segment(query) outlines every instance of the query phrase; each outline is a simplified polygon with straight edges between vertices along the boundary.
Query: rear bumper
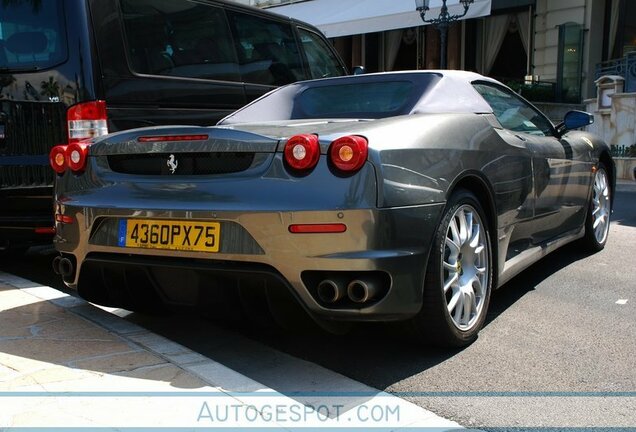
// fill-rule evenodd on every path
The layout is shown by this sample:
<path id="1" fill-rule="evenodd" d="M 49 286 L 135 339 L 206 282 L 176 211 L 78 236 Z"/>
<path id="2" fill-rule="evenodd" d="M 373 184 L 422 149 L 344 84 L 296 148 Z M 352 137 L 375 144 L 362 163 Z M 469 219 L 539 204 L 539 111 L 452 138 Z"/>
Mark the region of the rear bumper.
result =
<path id="1" fill-rule="evenodd" d="M 56 248 L 75 263 L 75 271 L 64 280 L 69 287 L 77 289 L 82 296 L 97 303 L 142 310 L 144 302 L 158 302 L 180 306 L 195 306 L 227 289 L 238 290 L 257 285 L 279 286 L 289 291 L 312 316 L 322 319 L 353 321 L 358 320 L 396 320 L 408 318 L 420 311 L 422 300 L 422 290 L 429 249 L 443 206 L 439 204 L 383 209 L 371 209 L 269 212 L 203 212 L 128 210 L 89 208 L 59 204 L 60 211 L 76 220 L 73 224 L 57 225 Z M 116 226 L 122 218 L 192 219 L 221 222 L 221 249 L 219 253 L 190 252 L 118 247 Z M 336 279 L 345 286 L 355 279 L 369 280 L 381 285 L 374 299 L 357 304 L 346 297 L 334 303 L 325 303 L 317 294 L 317 286 L 323 279 Z M 326 234 L 292 234 L 288 229 L 290 224 L 335 223 L 346 224 L 347 232 Z"/>
<path id="2" fill-rule="evenodd" d="M 5 247 L 9 245 L 18 247 L 33 244 L 39 244 L 50 243 L 53 236 L 52 230 L 54 226 L 53 217 L 53 197 L 52 187 L 40 187 L 28 188 L 7 188 L 0 190 L 0 200 L 2 204 L 0 208 L 0 246 Z"/>

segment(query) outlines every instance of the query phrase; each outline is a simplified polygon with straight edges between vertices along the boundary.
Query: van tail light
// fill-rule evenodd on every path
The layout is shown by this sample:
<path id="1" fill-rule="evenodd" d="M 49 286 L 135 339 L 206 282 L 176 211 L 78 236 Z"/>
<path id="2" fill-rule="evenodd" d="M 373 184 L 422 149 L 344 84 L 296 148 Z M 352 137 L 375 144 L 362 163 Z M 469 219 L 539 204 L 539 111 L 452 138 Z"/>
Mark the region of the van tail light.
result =
<path id="1" fill-rule="evenodd" d="M 66 150 L 68 146 L 64 145 L 57 145 L 52 148 L 49 154 L 49 161 L 52 168 L 57 174 L 63 174 L 67 167 L 66 154 Z"/>
<path id="2" fill-rule="evenodd" d="M 331 143 L 329 150 L 329 158 L 332 164 L 341 171 L 345 173 L 353 173 L 359 170 L 363 166 L 367 159 L 368 153 L 368 142 L 365 137 L 357 136 L 345 136 L 338 139 Z"/>
<path id="3" fill-rule="evenodd" d="M 318 137 L 316 135 L 306 134 L 292 136 L 287 142 L 284 149 L 284 158 L 289 167 L 297 171 L 308 171 L 312 169 L 317 165 L 320 155 L 320 149 Z"/>
<path id="4" fill-rule="evenodd" d="M 102 100 L 96 100 L 77 104 L 70 107 L 67 111 L 68 143 L 73 143 L 99 136 L 108 134 L 106 107 L 106 102 Z"/>
<path id="5" fill-rule="evenodd" d="M 74 172 L 77 173 L 83 172 L 86 166 L 89 149 L 89 145 L 86 143 L 79 143 L 75 142 L 68 145 L 66 149 L 66 163 L 69 169 Z"/>

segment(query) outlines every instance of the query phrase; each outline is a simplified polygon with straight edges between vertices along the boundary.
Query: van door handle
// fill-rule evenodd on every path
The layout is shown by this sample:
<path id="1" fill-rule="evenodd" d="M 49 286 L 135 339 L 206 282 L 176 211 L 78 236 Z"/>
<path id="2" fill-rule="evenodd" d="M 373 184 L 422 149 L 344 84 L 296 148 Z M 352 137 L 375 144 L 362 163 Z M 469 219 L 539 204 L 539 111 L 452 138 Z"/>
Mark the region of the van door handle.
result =
<path id="1" fill-rule="evenodd" d="M 528 140 L 524 137 L 517 134 L 515 134 L 515 138 L 516 137 L 522 141 L 524 141 L 524 142 Z"/>

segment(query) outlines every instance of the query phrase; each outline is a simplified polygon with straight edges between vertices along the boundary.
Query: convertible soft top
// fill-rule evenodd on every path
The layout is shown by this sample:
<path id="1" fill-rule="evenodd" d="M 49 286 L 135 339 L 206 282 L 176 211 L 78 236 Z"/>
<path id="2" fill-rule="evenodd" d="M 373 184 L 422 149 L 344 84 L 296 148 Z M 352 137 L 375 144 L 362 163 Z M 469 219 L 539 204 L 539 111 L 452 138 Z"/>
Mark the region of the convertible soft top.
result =
<path id="1" fill-rule="evenodd" d="M 255 122 L 262 122 L 317 118 L 381 118 L 420 113 L 492 113 L 492 109 L 473 87 L 474 82 L 487 82 L 499 84 L 495 81 L 471 72 L 461 71 L 431 70 L 429 71 L 408 71 L 351 76 L 299 82 L 276 89 L 220 121 L 219 125 Z"/>

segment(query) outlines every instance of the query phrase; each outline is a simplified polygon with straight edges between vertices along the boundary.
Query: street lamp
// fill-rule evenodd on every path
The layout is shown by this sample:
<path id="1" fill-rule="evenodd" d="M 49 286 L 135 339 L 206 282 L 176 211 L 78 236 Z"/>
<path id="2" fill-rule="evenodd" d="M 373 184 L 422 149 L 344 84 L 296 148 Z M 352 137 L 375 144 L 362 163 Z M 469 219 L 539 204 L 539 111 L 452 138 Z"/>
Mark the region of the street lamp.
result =
<path id="1" fill-rule="evenodd" d="M 451 23 L 458 20 L 466 15 L 470 6 L 475 0 L 460 0 L 461 5 L 464 7 L 464 12 L 459 15 L 450 15 L 446 4 L 447 0 L 442 0 L 442 5 L 440 13 L 437 18 L 427 19 L 425 17 L 426 12 L 429 10 L 430 0 L 415 0 L 416 9 L 420 14 L 421 18 L 425 23 L 435 25 L 440 33 L 441 44 L 440 61 L 440 69 L 447 69 L 447 45 L 448 29 Z"/>

